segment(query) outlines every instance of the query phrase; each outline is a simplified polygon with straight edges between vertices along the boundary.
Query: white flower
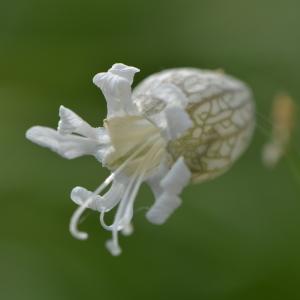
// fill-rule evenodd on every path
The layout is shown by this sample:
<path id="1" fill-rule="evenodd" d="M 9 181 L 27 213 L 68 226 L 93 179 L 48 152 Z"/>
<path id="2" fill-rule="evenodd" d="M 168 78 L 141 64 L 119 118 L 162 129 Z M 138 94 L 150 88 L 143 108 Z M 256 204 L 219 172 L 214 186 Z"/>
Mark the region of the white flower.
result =
<path id="1" fill-rule="evenodd" d="M 107 117 L 104 121 L 104 127 L 93 128 L 72 111 L 62 106 L 59 111 L 60 120 L 57 131 L 50 128 L 37 126 L 29 129 L 26 134 L 27 138 L 43 147 L 47 147 L 66 158 L 71 159 L 84 155 L 92 155 L 106 167 L 111 170 L 111 174 L 93 193 L 82 187 L 75 187 L 71 193 L 71 199 L 79 206 L 71 218 L 70 229 L 73 236 L 79 239 L 84 239 L 88 237 L 87 233 L 79 231 L 77 227 L 80 218 L 85 209 L 89 208 L 100 213 L 100 221 L 103 227 L 112 232 L 112 239 L 107 242 L 106 246 L 112 255 L 119 255 L 121 251 L 118 241 L 118 232 L 122 231 L 125 235 L 132 232 L 131 222 L 133 215 L 133 209 L 139 188 L 143 182 L 147 182 L 151 187 L 155 195 L 156 201 L 147 213 L 148 220 L 157 224 L 162 224 L 181 203 L 179 196 L 182 190 L 190 182 L 191 174 L 182 156 L 175 163 L 167 150 L 168 142 L 179 137 L 192 126 L 192 122 L 185 110 L 188 101 L 178 88 L 170 84 L 163 85 L 157 89 L 157 94 L 161 96 L 167 94 L 170 100 L 163 111 L 150 119 L 143 115 L 132 99 L 131 92 L 131 86 L 134 76 L 138 69 L 118 63 L 113 65 L 107 72 L 97 74 L 92 81 L 102 90 L 107 102 Z M 104 218 L 106 213 L 117 206 L 117 210 L 112 225 L 107 225 Z M 109 184 L 110 188 L 106 193 L 101 194 Z"/>

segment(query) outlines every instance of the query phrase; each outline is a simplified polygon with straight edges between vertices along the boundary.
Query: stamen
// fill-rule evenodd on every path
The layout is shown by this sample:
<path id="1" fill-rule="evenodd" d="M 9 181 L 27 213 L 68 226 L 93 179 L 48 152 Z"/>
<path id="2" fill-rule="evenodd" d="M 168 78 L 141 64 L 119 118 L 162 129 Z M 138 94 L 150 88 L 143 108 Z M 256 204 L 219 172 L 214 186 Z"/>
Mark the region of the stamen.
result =
<path id="1" fill-rule="evenodd" d="M 81 216 L 84 212 L 90 205 L 96 195 L 97 195 L 101 192 L 112 182 L 116 175 L 120 173 L 128 164 L 134 158 L 140 153 L 152 142 L 154 142 L 150 139 L 145 143 L 141 144 L 141 146 L 127 159 L 125 161 L 118 169 L 107 178 L 105 180 L 86 200 L 83 204 L 76 209 L 71 218 L 69 229 L 73 237 L 82 240 L 84 240 L 88 238 L 88 234 L 85 232 L 79 231 L 77 227 L 79 220 Z"/>
<path id="2" fill-rule="evenodd" d="M 111 226 L 109 226 L 110 230 L 112 230 L 112 239 L 107 241 L 106 244 L 107 249 L 111 252 L 111 254 L 116 256 L 120 254 L 121 253 L 121 249 L 119 245 L 118 238 L 118 231 L 122 229 L 123 229 L 123 227 L 121 223 L 122 219 L 122 212 L 124 209 L 124 205 L 126 208 L 128 201 L 128 199 L 131 199 L 130 192 L 131 189 L 133 185 L 136 186 L 136 176 L 133 176 L 125 192 L 124 196 L 119 205 L 117 211 L 114 222 Z"/>
<path id="3" fill-rule="evenodd" d="M 117 210 L 113 224 L 109 226 L 105 224 L 104 217 L 104 212 L 101 212 L 100 217 L 100 222 L 103 227 L 108 230 L 112 231 L 112 239 L 107 242 L 106 245 L 107 249 L 111 252 L 112 255 L 120 255 L 121 251 L 118 240 L 118 231 L 122 230 L 127 227 L 130 223 L 132 218 L 133 212 L 133 205 L 138 191 L 144 179 L 149 167 L 163 151 L 159 146 L 161 145 L 157 141 L 151 148 L 146 155 L 142 163 L 140 163 L 137 169 L 131 179 L 127 187 L 124 195 L 121 201 Z"/>
<path id="4" fill-rule="evenodd" d="M 149 160 L 148 165 L 146 161 L 147 157 L 146 156 L 145 160 L 143 164 L 141 164 L 144 168 L 142 169 L 141 174 L 137 181 L 136 185 L 135 185 L 131 195 L 131 199 L 129 199 L 128 204 L 125 209 L 123 219 L 123 224 L 125 221 L 125 224 L 130 223 L 133 213 L 133 205 L 138 191 L 145 177 L 145 175 L 147 171 L 147 167 L 153 163 L 151 162 L 155 162 L 156 158 L 162 154 L 163 150 L 161 149 L 157 152 L 157 147 L 153 147 L 152 151 L 149 151 L 149 155 L 150 159 Z"/>
<path id="5" fill-rule="evenodd" d="M 128 191 L 131 187 L 133 182 L 132 179 L 136 177 L 138 173 L 145 175 L 145 174 L 147 170 L 148 166 L 152 164 L 152 162 L 156 160 L 158 156 L 160 156 L 164 150 L 163 149 L 159 149 L 160 150 L 156 152 L 158 149 L 159 143 L 155 143 L 151 148 L 146 155 L 145 159 L 139 165 L 127 187 L 122 198 L 123 199 L 127 197 Z M 99 219 L 101 224 L 103 228 L 109 231 L 113 231 L 115 220 L 112 225 L 107 225 L 104 219 L 105 215 L 105 213 L 109 210 L 101 210 Z M 150 154 L 154 154 L 153 153 L 155 154 L 150 163 L 148 165 L 147 162 L 147 158 L 149 158 Z M 125 202 L 121 200 L 121 205 Z M 136 188 L 136 190 L 135 195 L 138 190 L 138 188 Z M 144 167 L 143 169 L 140 167 Z"/>
<path id="6" fill-rule="evenodd" d="M 101 197 L 101 202 L 100 200 L 97 204 L 97 210 L 100 212 L 107 212 L 109 211 L 116 206 L 121 199 L 126 183 L 120 183 L 119 181 L 115 180 L 114 180 L 109 190 Z"/>

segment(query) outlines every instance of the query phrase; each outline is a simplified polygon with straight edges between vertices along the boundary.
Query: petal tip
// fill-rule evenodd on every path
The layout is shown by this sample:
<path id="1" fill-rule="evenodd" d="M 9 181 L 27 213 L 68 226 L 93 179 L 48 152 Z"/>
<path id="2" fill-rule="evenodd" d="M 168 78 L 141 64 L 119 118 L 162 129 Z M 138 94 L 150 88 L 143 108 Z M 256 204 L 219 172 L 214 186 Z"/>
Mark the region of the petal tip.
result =
<path id="1" fill-rule="evenodd" d="M 101 88 L 103 79 L 105 74 L 104 72 L 100 72 L 102 73 L 98 73 L 95 75 L 94 76 L 92 80 L 95 85 L 100 88 Z"/>
<path id="2" fill-rule="evenodd" d="M 36 142 L 42 134 L 43 136 L 43 132 L 45 128 L 46 127 L 39 126 L 33 126 L 26 131 L 25 136 L 27 139 L 33 142 Z"/>

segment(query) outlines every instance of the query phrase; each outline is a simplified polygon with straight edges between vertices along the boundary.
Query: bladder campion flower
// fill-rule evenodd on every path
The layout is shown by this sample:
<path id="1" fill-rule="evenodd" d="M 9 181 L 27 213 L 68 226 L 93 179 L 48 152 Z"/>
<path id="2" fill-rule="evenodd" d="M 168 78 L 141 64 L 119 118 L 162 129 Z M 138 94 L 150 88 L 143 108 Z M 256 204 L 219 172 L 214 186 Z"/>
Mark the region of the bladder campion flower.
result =
<path id="1" fill-rule="evenodd" d="M 75 187 L 71 193 L 71 199 L 79 206 L 71 218 L 70 229 L 73 236 L 79 239 L 86 239 L 88 234 L 77 229 L 78 222 L 85 209 L 89 208 L 100 213 L 100 221 L 103 227 L 112 232 L 112 239 L 105 245 L 114 256 L 121 253 L 118 241 L 118 231 L 128 234 L 132 231 L 131 223 L 134 205 L 139 188 L 143 182 L 148 183 L 154 193 L 155 201 L 153 205 L 147 212 L 146 216 L 149 221 L 156 224 L 163 224 L 181 203 L 180 192 L 191 182 L 201 182 L 215 177 L 225 172 L 242 153 L 250 142 L 255 122 L 254 117 L 254 107 L 251 91 L 244 83 L 220 72 L 206 71 L 190 68 L 170 69 L 153 75 L 145 79 L 131 94 L 131 87 L 135 73 L 140 72 L 137 68 L 118 63 L 113 65 L 107 72 L 97 74 L 92 81 L 102 90 L 107 102 L 107 117 L 103 123 L 103 127 L 93 128 L 71 110 L 61 106 L 59 112 L 60 119 L 57 130 L 38 126 L 30 128 L 26 134 L 28 139 L 42 146 L 47 147 L 66 158 L 71 159 L 84 155 L 92 155 L 111 171 L 110 175 L 93 193 L 82 187 Z M 117 207 L 113 223 L 107 226 L 104 218 L 106 213 L 113 209 Z M 106 193 L 101 194 L 109 184 L 110 188 Z"/>

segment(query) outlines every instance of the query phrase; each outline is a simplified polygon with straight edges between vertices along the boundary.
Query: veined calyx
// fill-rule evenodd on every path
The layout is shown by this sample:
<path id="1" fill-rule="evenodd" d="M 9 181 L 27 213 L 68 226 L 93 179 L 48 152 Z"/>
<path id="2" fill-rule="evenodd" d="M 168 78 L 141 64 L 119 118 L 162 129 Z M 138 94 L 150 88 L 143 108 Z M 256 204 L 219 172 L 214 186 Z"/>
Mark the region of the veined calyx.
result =
<path id="1" fill-rule="evenodd" d="M 84 210 L 88 208 L 99 212 L 101 225 L 112 233 L 112 238 L 105 245 L 114 256 L 121 253 L 118 234 L 121 230 L 125 234 L 131 233 L 134 206 L 140 186 L 144 182 L 150 185 L 155 197 L 155 202 L 146 215 L 149 221 L 156 224 L 163 224 L 181 203 L 180 193 L 191 182 L 201 182 L 215 177 L 225 172 L 245 150 L 251 139 L 254 126 L 254 106 L 250 90 L 244 83 L 229 76 L 215 72 L 188 68 L 166 70 L 148 77 L 131 93 L 131 87 L 135 73 L 140 72 L 137 68 L 118 63 L 113 65 L 108 71 L 96 75 L 92 81 L 102 90 L 107 102 L 107 116 L 102 127 L 94 128 L 72 111 L 62 106 L 59 111 L 60 119 L 57 130 L 40 126 L 31 127 L 26 134 L 27 138 L 41 146 L 49 148 L 66 158 L 71 159 L 84 155 L 92 155 L 111 171 L 111 175 L 93 192 L 81 187 L 75 187 L 71 193 L 71 199 L 79 206 L 71 218 L 70 229 L 73 236 L 80 239 L 87 239 L 87 233 L 78 230 L 78 222 Z M 105 223 L 105 214 L 116 207 L 116 211 L 113 223 L 109 225 Z M 104 190 L 110 186 L 109 190 L 103 194 Z"/>

